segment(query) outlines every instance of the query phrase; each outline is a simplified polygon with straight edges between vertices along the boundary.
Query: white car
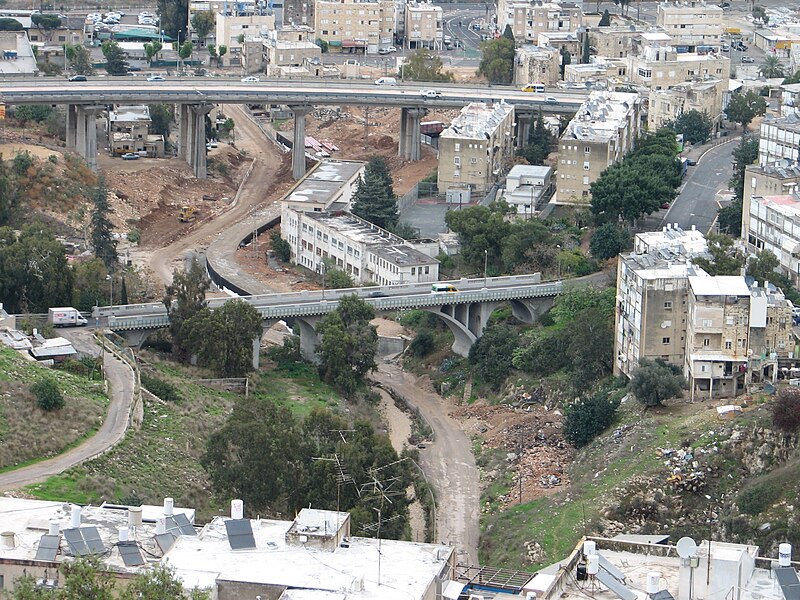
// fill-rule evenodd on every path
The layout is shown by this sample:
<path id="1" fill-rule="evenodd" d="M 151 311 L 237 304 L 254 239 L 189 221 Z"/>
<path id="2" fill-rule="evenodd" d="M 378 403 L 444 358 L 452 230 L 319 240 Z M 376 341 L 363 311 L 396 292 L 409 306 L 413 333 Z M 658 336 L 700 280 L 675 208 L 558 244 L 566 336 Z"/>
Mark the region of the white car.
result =
<path id="1" fill-rule="evenodd" d="M 430 99 L 437 99 L 441 97 L 441 93 L 436 90 L 432 89 L 420 89 L 420 94 L 423 98 Z"/>
<path id="2" fill-rule="evenodd" d="M 260 80 L 260 78 L 255 76 L 248 76 L 241 79 L 241 82 L 249 83 L 253 83 L 261 81 Z"/>
<path id="3" fill-rule="evenodd" d="M 165 81 L 165 77 L 158 75 L 152 75 L 147 77 L 147 81 L 150 82 L 161 81 Z"/>

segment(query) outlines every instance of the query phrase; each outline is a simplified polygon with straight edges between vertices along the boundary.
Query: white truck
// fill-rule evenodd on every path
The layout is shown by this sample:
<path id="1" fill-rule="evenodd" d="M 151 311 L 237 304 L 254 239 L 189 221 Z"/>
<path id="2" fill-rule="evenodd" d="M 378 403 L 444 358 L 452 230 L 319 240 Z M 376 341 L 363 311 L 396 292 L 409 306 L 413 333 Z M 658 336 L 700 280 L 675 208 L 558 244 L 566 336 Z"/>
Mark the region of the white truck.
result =
<path id="1" fill-rule="evenodd" d="M 88 322 L 80 313 L 77 309 L 70 307 L 62 307 L 58 308 L 50 308 L 48 311 L 48 323 L 52 324 L 55 327 L 80 326 L 86 325 Z"/>

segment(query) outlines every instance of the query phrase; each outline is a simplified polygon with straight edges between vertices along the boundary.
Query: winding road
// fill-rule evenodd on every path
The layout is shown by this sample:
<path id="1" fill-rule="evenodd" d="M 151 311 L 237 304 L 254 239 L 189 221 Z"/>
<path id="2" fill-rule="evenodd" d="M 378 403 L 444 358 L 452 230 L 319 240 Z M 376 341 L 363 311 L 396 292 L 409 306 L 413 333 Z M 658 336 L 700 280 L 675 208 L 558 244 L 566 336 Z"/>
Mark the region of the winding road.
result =
<path id="1" fill-rule="evenodd" d="M 480 476 L 472 451 L 472 442 L 456 420 L 449 415 L 448 401 L 428 390 L 414 375 L 403 371 L 395 363 L 381 363 L 371 378 L 405 399 L 408 404 L 417 408 L 434 432 L 434 441 L 420 451 L 421 467 L 436 490 L 436 541 L 456 547 L 457 563 L 478 564 L 480 501 Z"/>
<path id="2" fill-rule="evenodd" d="M 111 352 L 105 352 L 103 361 L 105 374 L 109 383 L 110 402 L 105 420 L 99 430 L 92 436 L 79 445 L 57 456 L 31 465 L 0 474 L 0 493 L 24 486 L 40 482 L 51 476 L 59 474 L 73 466 L 102 454 L 121 440 L 127 431 L 134 387 L 133 372 L 130 366 L 117 358 Z M 97 356 L 101 349 L 94 343 L 91 330 L 80 329 L 62 331 L 62 336 L 68 338 L 80 352 Z"/>

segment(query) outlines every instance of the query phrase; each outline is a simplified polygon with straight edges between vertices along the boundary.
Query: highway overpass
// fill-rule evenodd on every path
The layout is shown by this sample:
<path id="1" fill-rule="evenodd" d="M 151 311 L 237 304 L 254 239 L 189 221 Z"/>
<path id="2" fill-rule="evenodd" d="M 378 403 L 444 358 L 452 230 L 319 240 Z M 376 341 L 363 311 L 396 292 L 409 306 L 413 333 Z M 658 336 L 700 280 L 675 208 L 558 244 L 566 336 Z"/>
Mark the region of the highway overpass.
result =
<path id="1" fill-rule="evenodd" d="M 277 104 L 289 106 L 295 115 L 293 169 L 295 179 L 301 178 L 305 171 L 305 116 L 315 105 L 351 105 L 401 108 L 402 112 L 400 138 L 409 142 L 401 145 L 402 154 L 409 160 L 419 160 L 420 152 L 419 124 L 429 108 L 459 108 L 471 102 L 506 102 L 514 105 L 518 116 L 519 136 L 524 139 L 533 114 L 540 110 L 546 113 L 574 114 L 589 92 L 574 90 L 531 94 L 509 86 L 443 84 L 402 84 L 395 86 L 379 86 L 370 81 L 308 79 L 304 80 L 268 80 L 248 82 L 216 77 L 173 78 L 150 82 L 143 78 L 97 77 L 84 82 L 73 82 L 58 78 L 40 78 L 4 79 L 0 88 L 0 101 L 10 105 L 31 104 L 67 104 L 67 147 L 74 149 L 96 169 L 96 134 L 94 125 L 97 112 L 109 104 L 136 104 L 173 103 L 178 105 L 179 125 L 179 155 L 191 165 L 197 177 L 207 177 L 204 118 L 213 105 L 229 103 Z M 439 97 L 424 97 L 420 90 L 436 88 Z"/>
<path id="2" fill-rule="evenodd" d="M 431 284 L 403 284 L 388 286 L 247 296 L 241 298 L 257 309 L 268 326 L 282 320 L 291 320 L 301 339 L 301 348 L 306 358 L 313 360 L 317 341 L 315 327 L 320 318 L 337 307 L 339 297 L 356 294 L 374 307 L 378 314 L 415 309 L 431 312 L 443 321 L 454 335 L 453 351 L 466 357 L 471 346 L 483 333 L 491 313 L 504 303 L 510 303 L 515 317 L 526 323 L 532 323 L 551 306 L 554 299 L 562 290 L 562 282 L 541 283 L 540 273 L 515 276 L 452 280 L 458 291 L 446 293 L 431 293 Z M 150 331 L 166 327 L 170 322 L 164 305 L 159 303 L 142 304 L 95 307 L 93 317 L 101 324 L 125 336 L 134 345 L 142 343 Z M 217 308 L 233 298 L 208 300 L 208 307 Z"/>

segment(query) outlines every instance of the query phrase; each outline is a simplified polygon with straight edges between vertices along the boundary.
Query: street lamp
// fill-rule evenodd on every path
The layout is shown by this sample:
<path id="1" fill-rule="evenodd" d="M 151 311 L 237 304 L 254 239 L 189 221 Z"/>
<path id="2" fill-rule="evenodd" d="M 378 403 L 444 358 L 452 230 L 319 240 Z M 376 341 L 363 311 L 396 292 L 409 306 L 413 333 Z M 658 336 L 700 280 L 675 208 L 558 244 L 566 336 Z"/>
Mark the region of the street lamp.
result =
<path id="1" fill-rule="evenodd" d="M 561 245 L 559 244 L 555 246 L 558 250 L 558 253 L 556 258 L 557 266 L 557 280 L 561 281 L 561 258 L 560 260 Z"/>
<path id="2" fill-rule="evenodd" d="M 113 317 L 113 305 L 114 307 L 113 298 L 113 277 L 110 273 L 106 278 L 110 283 L 110 297 L 109 295 L 110 302 L 109 302 L 111 314 Z"/>
<path id="3" fill-rule="evenodd" d="M 488 249 L 485 249 L 484 252 L 485 257 L 484 264 L 484 289 L 487 288 L 487 281 L 488 259 Z"/>
<path id="4" fill-rule="evenodd" d="M 176 68 L 179 78 L 181 73 L 180 64 L 180 50 L 181 44 L 180 40 L 182 29 L 178 31 L 177 42 L 176 51 L 177 49 L 176 64 Z"/>

